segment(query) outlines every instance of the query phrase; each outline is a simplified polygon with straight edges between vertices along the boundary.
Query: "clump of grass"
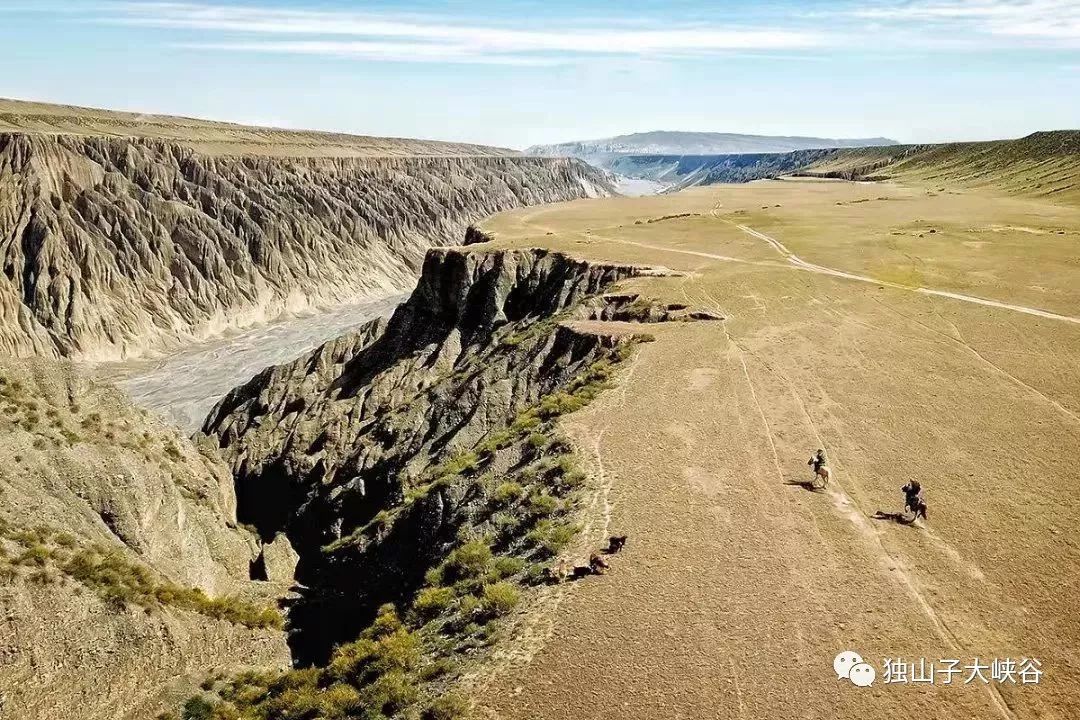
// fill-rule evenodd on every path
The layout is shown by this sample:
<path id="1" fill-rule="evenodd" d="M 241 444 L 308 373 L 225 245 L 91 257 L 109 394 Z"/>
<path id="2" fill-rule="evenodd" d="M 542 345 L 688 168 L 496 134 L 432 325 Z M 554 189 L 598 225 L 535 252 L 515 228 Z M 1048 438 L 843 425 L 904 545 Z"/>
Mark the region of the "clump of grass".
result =
<path id="1" fill-rule="evenodd" d="M 515 439 L 515 434 L 509 430 L 503 430 L 495 433 L 491 435 L 481 444 L 476 449 L 477 454 L 484 457 L 489 457 L 499 450 L 503 449 L 512 445 Z"/>
<path id="2" fill-rule="evenodd" d="M 529 435 L 526 442 L 533 451 L 538 452 L 545 450 L 550 445 L 552 441 L 550 437 L 543 433 L 536 432 Z"/>
<path id="3" fill-rule="evenodd" d="M 572 523 L 545 519 L 539 521 L 533 529 L 527 534 L 527 540 L 548 556 L 555 556 L 569 544 L 580 530 L 578 526 Z"/>
<path id="4" fill-rule="evenodd" d="M 491 499 L 494 504 L 498 506 L 506 506 L 518 500 L 524 495 L 525 491 L 521 484 L 514 481 L 506 481 L 497 486 L 491 495 Z"/>
<path id="5" fill-rule="evenodd" d="M 4 526 L 0 531 L 3 537 L 22 546 L 22 551 L 14 560 L 14 565 L 33 569 L 31 580 L 47 577 L 51 583 L 53 569 L 93 590 L 107 602 L 120 606 L 132 604 L 148 608 L 158 606 L 176 607 L 252 628 L 282 628 L 284 623 L 282 616 L 276 609 L 257 606 L 233 597 L 210 598 L 202 590 L 184 587 L 158 578 L 143 566 L 127 559 L 121 553 L 98 546 L 78 547 L 76 538 L 66 533 L 57 533 L 43 527 L 16 530 Z"/>
<path id="6" fill-rule="evenodd" d="M 473 579 L 482 576 L 487 570 L 493 558 L 493 553 L 488 543 L 480 539 L 475 539 L 464 543 L 451 552 L 443 563 L 442 575 L 445 580 L 450 582 Z"/>
<path id="7" fill-rule="evenodd" d="M 528 498 L 528 511 L 531 517 L 547 517 L 553 515 L 559 510 L 560 506 L 559 500 L 545 492 L 535 492 Z"/>
<path id="8" fill-rule="evenodd" d="M 431 703 L 424 711 L 422 715 L 422 720 L 460 720 L 466 717 L 471 709 L 470 703 L 462 696 L 456 693 L 448 693 L 441 696 Z"/>
<path id="9" fill-rule="evenodd" d="M 481 591 L 481 609 L 484 615 L 491 618 L 500 617 L 510 612 L 519 604 L 521 597 L 520 591 L 515 584 L 504 581 L 484 585 Z"/>
<path id="10" fill-rule="evenodd" d="M 446 610 L 458 597 L 452 588 L 439 586 L 426 588 L 419 592 L 413 602 L 413 608 L 420 616 L 429 618 L 437 616 Z"/>
<path id="11" fill-rule="evenodd" d="M 467 451 L 461 451 L 452 456 L 448 461 L 438 466 L 432 470 L 431 474 L 434 478 L 458 476 L 469 473 L 477 468 L 479 464 L 479 457 L 475 452 Z"/>
<path id="12" fill-rule="evenodd" d="M 371 626 L 356 640 L 337 647 L 326 667 L 289 671 L 274 675 L 254 673 L 242 674 L 221 689 L 219 702 L 211 706 L 212 718 L 271 718 L 285 720 L 313 718 L 364 718 L 370 720 L 393 717 L 418 701 L 421 695 L 419 682 L 428 663 L 421 636 L 403 625 L 392 606 L 383 606 Z"/>
<path id="13" fill-rule="evenodd" d="M 495 558 L 491 566 L 490 574 L 498 579 L 504 579 L 515 575 L 521 572 L 525 566 L 525 561 L 519 558 L 511 556 L 500 556 Z"/>
<path id="14" fill-rule="evenodd" d="M 495 512 L 490 519 L 490 523 L 498 534 L 503 535 L 509 534 L 515 532 L 522 524 L 522 518 L 514 513 L 506 512 Z"/>
<path id="15" fill-rule="evenodd" d="M 183 720 L 212 720 L 214 713 L 214 706 L 204 698 L 198 697 L 194 697 L 187 700 L 184 705 L 182 716 Z"/>

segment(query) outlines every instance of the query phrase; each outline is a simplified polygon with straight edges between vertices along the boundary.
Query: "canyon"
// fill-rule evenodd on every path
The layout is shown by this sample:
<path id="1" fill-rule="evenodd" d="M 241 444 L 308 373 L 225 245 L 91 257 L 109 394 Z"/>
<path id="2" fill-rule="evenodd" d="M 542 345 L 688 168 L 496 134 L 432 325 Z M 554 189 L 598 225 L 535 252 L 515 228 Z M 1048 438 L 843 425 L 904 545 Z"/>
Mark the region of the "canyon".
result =
<path id="1" fill-rule="evenodd" d="M 1065 131 L 991 143 L 801 150 L 785 154 L 619 157 L 683 188 L 653 197 L 614 197 L 613 177 L 574 158 L 531 157 L 483 146 L 298 131 L 0 101 L 0 709 L 27 719 L 174 720 L 469 718 L 882 717 L 885 688 L 838 687 L 830 658 L 843 646 L 873 658 L 907 655 L 1040 657 L 1046 684 L 914 688 L 889 717 L 1072 717 L 1077 710 L 1075 599 L 1065 586 L 1080 564 L 1070 512 L 1076 499 L 1077 289 L 1076 133 Z M 906 522 L 892 510 L 901 481 L 915 478 L 927 488 L 932 520 Z M 836 476 L 826 489 L 808 484 L 804 458 L 826 448 Z"/>

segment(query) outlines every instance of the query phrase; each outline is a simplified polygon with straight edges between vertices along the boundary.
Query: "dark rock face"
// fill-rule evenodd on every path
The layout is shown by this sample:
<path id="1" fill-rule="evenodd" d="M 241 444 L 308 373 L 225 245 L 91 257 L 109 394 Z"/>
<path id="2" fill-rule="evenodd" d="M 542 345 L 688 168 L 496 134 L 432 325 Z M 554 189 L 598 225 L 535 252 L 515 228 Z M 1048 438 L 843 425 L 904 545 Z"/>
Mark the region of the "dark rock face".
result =
<path id="1" fill-rule="evenodd" d="M 379 604 L 405 595 L 421 583 L 425 561 L 467 521 L 469 497 L 456 497 L 451 487 L 415 503 L 382 539 L 346 553 L 326 554 L 322 549 L 369 525 L 381 511 L 400 506 L 413 482 L 432 466 L 473 448 L 486 436 L 507 427 L 524 409 L 565 385 L 619 342 L 616 338 L 577 331 L 556 322 L 560 314 L 638 270 L 629 266 L 593 265 L 543 251 L 471 251 L 452 249 L 429 251 L 417 289 L 389 321 L 374 321 L 361 332 L 335 340 L 290 364 L 269 369 L 227 396 L 209 416 L 202 431 L 217 439 L 236 476 L 240 519 L 255 525 L 266 540 L 283 531 L 301 555 L 297 578 L 311 589 L 293 613 L 295 654 L 300 662 L 322 658 L 334 641 L 352 637 Z"/>
<path id="2" fill-rule="evenodd" d="M 469 222 L 514 207 L 608 193 L 610 188 L 600 173 L 577 161 L 510 156 L 327 158 L 216 157 L 200 155 L 183 145 L 148 139 L 0 134 L 0 352 L 18 356 L 45 355 L 97 360 L 127 357 L 316 305 L 328 305 L 402 291 L 411 285 L 427 248 L 458 241 Z"/>

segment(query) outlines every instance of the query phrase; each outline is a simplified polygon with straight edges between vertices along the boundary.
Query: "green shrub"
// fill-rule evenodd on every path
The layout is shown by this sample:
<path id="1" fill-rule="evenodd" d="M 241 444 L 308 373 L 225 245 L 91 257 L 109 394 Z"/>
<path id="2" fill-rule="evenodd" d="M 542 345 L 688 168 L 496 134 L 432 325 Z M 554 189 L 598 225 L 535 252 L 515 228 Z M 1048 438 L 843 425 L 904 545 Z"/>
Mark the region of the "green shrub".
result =
<path id="1" fill-rule="evenodd" d="M 16 565 L 44 567 L 52 557 L 52 552 L 47 546 L 39 544 L 35 544 L 23 551 L 15 560 Z"/>
<path id="2" fill-rule="evenodd" d="M 558 511 L 560 505 L 558 500 L 554 497 L 545 493 L 536 492 L 529 496 L 528 505 L 530 514 L 535 517 L 546 517 L 552 515 Z"/>
<path id="3" fill-rule="evenodd" d="M 551 440 L 547 435 L 537 432 L 529 435 L 527 442 L 531 449 L 535 451 L 541 451 L 548 447 L 551 441 Z"/>
<path id="4" fill-rule="evenodd" d="M 537 407 L 539 417 L 546 420 L 555 418 L 559 416 L 577 411 L 587 404 L 583 399 L 571 394 L 564 392 L 558 392 L 545 397 Z"/>
<path id="5" fill-rule="evenodd" d="M 330 677 L 338 680 L 356 683 L 361 681 L 371 660 L 377 655 L 379 649 L 376 641 L 369 638 L 361 638 L 355 641 L 341 645 L 336 648 L 326 669 Z"/>
<path id="6" fill-rule="evenodd" d="M 481 601 L 476 597 L 472 595 L 467 595 L 462 597 L 459 603 L 458 610 L 460 614 L 463 618 L 469 618 L 475 614 L 480 607 Z"/>
<path id="7" fill-rule="evenodd" d="M 452 456 L 448 461 L 434 468 L 431 473 L 431 477 L 438 478 L 445 476 L 454 476 L 467 474 L 476 469 L 479 464 L 479 458 L 476 453 L 469 451 L 459 451 Z"/>
<path id="8" fill-rule="evenodd" d="M 504 535 L 512 533 L 517 530 L 521 523 L 521 517 L 508 512 L 496 512 L 491 516 L 490 521 L 496 530 L 500 535 Z"/>
<path id="9" fill-rule="evenodd" d="M 514 584 L 505 581 L 501 581 L 483 586 L 481 598 L 483 613 L 489 617 L 498 617 L 506 614 L 515 608 L 520 601 L 520 592 Z"/>
<path id="10" fill-rule="evenodd" d="M 490 574 L 499 579 L 503 579 L 517 574 L 525 568 L 525 562 L 519 558 L 508 556 L 499 556 L 494 560 Z"/>
<path id="11" fill-rule="evenodd" d="M 214 706 L 204 698 L 200 697 L 192 697 L 185 702 L 182 715 L 183 720 L 212 720 L 213 716 Z"/>
<path id="12" fill-rule="evenodd" d="M 127 560 L 123 555 L 92 546 L 72 552 L 59 566 L 65 574 L 97 592 L 106 601 L 122 604 L 131 603 L 146 607 L 156 604 L 176 607 L 251 628 L 281 628 L 285 624 L 281 615 L 275 608 L 257 606 L 234 597 L 210 598 L 201 590 L 159 581 L 144 567 Z"/>
<path id="13" fill-rule="evenodd" d="M 475 578 L 483 575 L 492 559 L 492 552 L 489 546 L 485 541 L 477 539 L 469 541 L 459 546 L 448 555 L 444 565 L 443 575 L 452 582 L 457 580 Z"/>
<path id="14" fill-rule="evenodd" d="M 579 530 L 578 526 L 568 523 L 561 523 L 546 519 L 538 522 L 536 526 L 527 536 L 528 540 L 550 556 L 556 555 L 570 543 Z"/>
<path id="15" fill-rule="evenodd" d="M 454 602 L 456 595 L 452 588 L 444 587 L 430 587 L 422 590 L 418 593 L 413 603 L 413 609 L 423 617 L 435 617 L 445 610 Z"/>
<path id="16" fill-rule="evenodd" d="M 391 717 L 417 700 L 419 693 L 414 680 L 402 671 L 395 670 L 380 676 L 362 690 L 360 694 L 360 704 L 370 712 L 375 711 L 386 717 Z"/>
<path id="17" fill-rule="evenodd" d="M 330 720 L 335 720 L 353 717 L 363 709 L 363 700 L 359 691 L 351 685 L 344 683 L 335 683 L 322 690 L 319 697 L 322 716 Z"/>
<path id="18" fill-rule="evenodd" d="M 449 674 L 457 669 L 457 664 L 451 657 L 437 657 L 423 667 L 420 673 L 420 679 L 427 681 Z"/>
<path id="19" fill-rule="evenodd" d="M 516 434 L 520 434 L 531 431 L 541 426 L 542 422 L 536 408 L 532 408 L 520 414 L 511 425 L 510 431 Z"/>
<path id="20" fill-rule="evenodd" d="M 378 642 L 378 652 L 372 664 L 373 669 L 379 673 L 387 673 L 393 671 L 413 671 L 418 669 L 423 660 L 422 645 L 419 636 L 403 627 L 380 638 Z"/>
<path id="21" fill-rule="evenodd" d="M 430 569 L 425 572 L 424 580 L 426 584 L 430 586 L 438 586 L 442 584 L 444 579 L 443 566 L 441 565 Z"/>
<path id="22" fill-rule="evenodd" d="M 491 455 L 500 450 L 510 446 L 513 442 L 514 438 L 512 433 L 508 430 L 492 434 L 488 439 L 477 448 L 477 452 L 481 455 Z"/>
<path id="23" fill-rule="evenodd" d="M 439 697 L 426 708 L 422 716 L 422 720 L 460 720 L 466 717 L 471 707 L 469 702 L 462 696 L 456 693 L 448 693 Z"/>
<path id="24" fill-rule="evenodd" d="M 494 503 L 501 506 L 507 505 L 521 498 L 524 494 L 524 489 L 519 483 L 512 481 L 507 481 L 500 484 L 492 493 L 491 498 Z"/>
<path id="25" fill-rule="evenodd" d="M 577 469 L 577 464 L 575 459 L 572 455 L 564 454 L 555 462 L 555 469 L 558 475 L 564 475 L 574 471 Z"/>
<path id="26" fill-rule="evenodd" d="M 577 469 L 562 475 L 559 483 L 560 489 L 567 491 L 581 488 L 585 483 L 588 476 L 584 471 Z"/>

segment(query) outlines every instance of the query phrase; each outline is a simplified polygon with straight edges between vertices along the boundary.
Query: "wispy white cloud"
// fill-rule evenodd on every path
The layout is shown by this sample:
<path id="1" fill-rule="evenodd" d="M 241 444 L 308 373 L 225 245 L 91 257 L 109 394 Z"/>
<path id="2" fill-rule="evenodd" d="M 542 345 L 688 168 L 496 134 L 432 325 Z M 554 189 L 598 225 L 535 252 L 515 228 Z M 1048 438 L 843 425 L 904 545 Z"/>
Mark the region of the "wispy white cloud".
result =
<path id="1" fill-rule="evenodd" d="M 948 25 L 957 30 L 1002 37 L 1025 38 L 1070 44 L 1074 41 L 1080 42 L 1080 0 L 917 0 L 912 2 L 894 3 L 879 3 L 854 9 L 849 13 L 852 17 L 892 23 L 922 23 L 928 25 Z"/>
<path id="2" fill-rule="evenodd" d="M 283 40 L 279 41 L 239 41 L 196 43 L 176 43 L 177 47 L 189 49 L 235 52 L 268 53 L 347 57 L 394 62 L 427 63 L 435 62 L 446 63 L 549 67 L 567 64 L 568 60 L 556 57 L 503 54 L 482 54 L 461 46 L 392 42 L 344 41 L 316 40 Z"/>
<path id="3" fill-rule="evenodd" d="M 87 17 L 98 23 L 174 30 L 173 46 L 218 51 L 334 56 L 397 62 L 552 66 L 604 59 L 665 59 L 754 53 L 787 54 L 800 51 L 804 58 L 821 57 L 842 50 L 869 52 L 932 52 L 940 50 L 985 50 L 1006 47 L 1080 49 L 1080 0 L 857 0 L 813 11 L 759 12 L 735 21 L 698 19 L 692 23 L 619 14 L 607 18 L 597 17 L 508 19 L 506 12 L 496 19 L 478 11 L 466 17 L 419 13 L 317 9 L 312 0 L 297 0 L 291 5 L 229 4 L 221 0 L 131 2 L 102 0 Z"/>
<path id="4" fill-rule="evenodd" d="M 575 26 L 522 29 L 512 24 L 474 21 L 466 23 L 429 15 L 412 15 L 169 2 L 118 2 L 103 6 L 107 12 L 97 20 L 108 23 L 207 32 L 220 36 L 193 44 L 198 47 L 238 51 L 338 55 L 413 62 L 467 62 L 524 65 L 551 65 L 599 55 L 648 57 L 744 51 L 804 50 L 828 45 L 826 33 L 796 29 L 708 24 L 660 29 L 647 29 L 622 22 L 584 28 Z"/>

